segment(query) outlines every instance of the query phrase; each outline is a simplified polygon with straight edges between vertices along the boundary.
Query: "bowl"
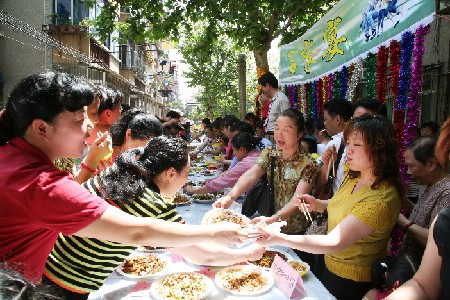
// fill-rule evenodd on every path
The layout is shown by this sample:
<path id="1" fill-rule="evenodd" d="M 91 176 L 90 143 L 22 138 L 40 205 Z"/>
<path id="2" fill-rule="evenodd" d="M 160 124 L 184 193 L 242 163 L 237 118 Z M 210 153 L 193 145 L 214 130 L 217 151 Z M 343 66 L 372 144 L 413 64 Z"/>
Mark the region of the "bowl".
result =
<path id="1" fill-rule="evenodd" d="M 302 277 L 310 270 L 310 265 L 305 262 L 298 260 L 291 260 L 287 262 L 287 263 L 297 271 Z"/>

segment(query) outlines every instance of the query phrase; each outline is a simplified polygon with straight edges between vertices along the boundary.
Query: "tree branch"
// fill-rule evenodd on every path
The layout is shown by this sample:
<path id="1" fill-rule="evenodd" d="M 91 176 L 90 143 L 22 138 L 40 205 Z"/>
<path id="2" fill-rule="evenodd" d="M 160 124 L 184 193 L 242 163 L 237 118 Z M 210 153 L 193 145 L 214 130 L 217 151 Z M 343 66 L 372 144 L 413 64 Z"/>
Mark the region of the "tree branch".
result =
<path id="1" fill-rule="evenodd" d="M 275 39 L 286 31 L 291 25 L 294 17 L 303 7 L 302 5 L 297 6 L 294 11 L 287 15 L 288 19 L 288 20 L 284 26 L 276 33 L 273 35 L 273 39 Z M 302 12 L 306 15 L 309 14 L 322 13 L 323 11 L 318 9 L 316 10 L 305 10 Z"/>

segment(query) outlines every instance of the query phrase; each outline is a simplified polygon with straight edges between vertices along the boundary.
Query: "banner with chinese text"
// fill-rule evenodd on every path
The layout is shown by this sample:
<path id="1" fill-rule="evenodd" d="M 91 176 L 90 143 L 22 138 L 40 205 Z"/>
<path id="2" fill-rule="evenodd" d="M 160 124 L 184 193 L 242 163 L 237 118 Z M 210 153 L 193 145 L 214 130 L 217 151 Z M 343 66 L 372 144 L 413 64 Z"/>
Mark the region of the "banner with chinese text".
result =
<path id="1" fill-rule="evenodd" d="M 413 30 L 419 25 L 424 25 L 432 22 L 435 9 L 435 0 L 366 0 L 360 1 L 342 0 L 319 21 L 297 40 L 281 47 L 280 60 L 280 84 L 285 85 L 308 82 L 335 71 L 353 62 L 359 57 L 364 57 L 370 52 L 377 52 L 377 48 L 383 44 L 387 44 L 392 39 L 400 39 L 401 33 L 407 30 Z"/>

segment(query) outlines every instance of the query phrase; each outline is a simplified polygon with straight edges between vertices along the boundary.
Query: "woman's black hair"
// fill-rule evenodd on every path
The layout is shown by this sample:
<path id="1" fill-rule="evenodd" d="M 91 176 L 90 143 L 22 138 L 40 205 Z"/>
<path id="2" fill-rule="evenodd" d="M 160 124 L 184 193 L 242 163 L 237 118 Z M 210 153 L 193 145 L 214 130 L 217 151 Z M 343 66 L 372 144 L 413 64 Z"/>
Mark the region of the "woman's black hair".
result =
<path id="1" fill-rule="evenodd" d="M 248 114 L 247 112 L 244 119 L 247 121 L 251 119 L 255 124 L 259 121 L 261 121 L 261 119 L 252 112 L 248 112 Z"/>
<path id="2" fill-rule="evenodd" d="M 212 128 L 214 128 L 221 129 L 222 125 L 221 127 L 222 120 L 216 120 L 211 124 Z"/>
<path id="3" fill-rule="evenodd" d="M 401 285 L 412 278 L 417 271 L 420 265 L 420 261 L 417 260 L 414 256 L 403 253 L 395 257 L 391 257 L 386 259 L 380 259 L 373 262 L 371 270 L 372 278 L 372 282 L 374 285 L 374 287 L 380 290 L 389 290 L 395 287 L 397 281 L 399 281 L 399 285 Z"/>
<path id="4" fill-rule="evenodd" d="M 226 115 L 223 120 L 221 125 L 223 126 L 221 127 L 230 127 L 239 122 L 241 121 L 236 117 L 233 115 Z"/>
<path id="5" fill-rule="evenodd" d="M 406 148 L 407 149 L 411 150 L 416 160 L 424 164 L 431 158 L 434 157 L 435 147 L 436 147 L 437 139 L 433 137 L 420 137 L 407 145 Z"/>
<path id="6" fill-rule="evenodd" d="M 297 110 L 295 110 L 291 108 L 285 110 L 277 117 L 288 117 L 292 119 L 295 122 L 297 129 L 298 132 L 304 132 L 305 128 L 305 124 L 303 114 Z"/>
<path id="7" fill-rule="evenodd" d="M 251 134 L 252 135 L 254 135 L 254 130 L 252 126 L 246 122 L 240 121 L 238 121 L 230 127 L 230 130 L 233 132 L 237 131 L 240 132 L 247 132 Z"/>
<path id="8" fill-rule="evenodd" d="M 307 145 L 307 149 L 308 153 L 312 154 L 313 153 L 317 153 L 317 142 L 314 140 L 308 137 L 303 137 L 301 140 L 301 142 L 305 142 Z"/>
<path id="9" fill-rule="evenodd" d="M 169 138 L 164 136 L 160 136 L 151 139 L 144 149 L 144 153 L 137 160 L 136 156 L 140 154 L 139 148 L 124 151 L 116 160 L 115 165 L 109 173 L 107 173 L 101 181 L 101 186 L 104 192 L 104 196 L 115 201 L 126 201 L 129 199 L 133 199 L 142 195 L 146 187 L 154 183 L 154 178 L 169 168 L 174 168 L 177 172 L 181 172 L 188 164 L 188 160 L 189 154 L 186 142 L 180 138 Z"/>
<path id="10" fill-rule="evenodd" d="M 52 286 L 44 283 L 39 284 L 35 284 L 29 281 L 21 275 L 21 273 L 14 269 L 9 265 L 4 262 L 0 264 L 0 299 L 32 300 L 56 300 L 61 299 L 61 295 L 59 295 L 58 290 Z"/>
<path id="11" fill-rule="evenodd" d="M 262 121 L 258 121 L 255 125 L 255 129 L 256 128 L 264 129 L 264 125 Z"/>
<path id="12" fill-rule="evenodd" d="M 148 114 L 137 108 L 134 108 L 129 110 L 122 114 L 120 118 L 111 126 L 110 132 L 113 146 L 122 146 L 124 142 L 126 134 L 127 129 L 131 129 L 131 139 L 138 140 L 149 139 L 153 137 L 162 135 L 163 130 L 161 123 L 154 115 Z"/>
<path id="13" fill-rule="evenodd" d="M 65 110 L 72 112 L 79 110 L 93 102 L 93 87 L 86 81 L 65 73 L 53 72 L 44 72 L 30 75 L 20 81 L 13 89 L 9 97 L 5 110 L 0 115 L 0 136 L 4 142 L 15 137 L 22 137 L 27 129 L 35 119 L 40 119 L 48 123 L 52 123 L 56 116 Z"/>
<path id="14" fill-rule="evenodd" d="M 100 102 L 98 110 L 98 115 L 101 115 L 102 112 L 108 109 L 113 110 L 117 105 L 123 101 L 123 93 L 117 90 L 109 88 L 104 88 L 106 95 L 106 97 L 102 98 L 100 98 Z"/>
<path id="15" fill-rule="evenodd" d="M 260 139 L 256 138 L 251 134 L 247 132 L 240 132 L 232 139 L 231 143 L 233 148 L 239 149 L 242 147 L 248 151 L 251 151 L 255 149 Z"/>

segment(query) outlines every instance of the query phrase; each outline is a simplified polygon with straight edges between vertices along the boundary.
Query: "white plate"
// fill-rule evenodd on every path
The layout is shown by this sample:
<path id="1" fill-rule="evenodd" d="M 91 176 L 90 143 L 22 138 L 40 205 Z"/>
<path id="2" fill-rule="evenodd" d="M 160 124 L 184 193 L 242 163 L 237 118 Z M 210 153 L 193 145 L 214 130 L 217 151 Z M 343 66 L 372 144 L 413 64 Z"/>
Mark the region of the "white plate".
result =
<path id="1" fill-rule="evenodd" d="M 194 272 L 179 272 L 177 273 L 169 274 L 165 276 L 160 278 L 154 282 L 152 284 L 150 289 L 151 295 L 155 298 L 159 300 L 170 300 L 175 299 L 177 298 L 166 297 L 159 292 L 159 289 L 165 279 L 171 276 L 181 274 L 194 274 L 201 277 L 204 283 L 205 288 L 205 292 L 201 294 L 196 297 L 190 298 L 190 300 L 197 300 L 204 299 L 209 296 L 210 293 L 212 292 L 213 284 L 212 280 L 201 274 Z M 191 286 L 190 283 L 189 286 Z"/>
<path id="2" fill-rule="evenodd" d="M 150 254 L 136 254 L 131 256 L 126 259 L 137 257 L 151 256 L 155 256 L 157 257 L 165 263 L 165 265 L 159 272 L 151 274 L 143 275 L 135 275 L 126 273 L 123 271 L 123 267 L 125 263 L 125 261 L 119 265 L 116 269 L 117 272 L 122 275 L 131 278 L 154 278 L 162 275 L 166 273 L 168 270 L 171 264 L 171 258 L 167 257 L 168 256 L 161 255 L 154 253 Z"/>
<path id="3" fill-rule="evenodd" d="M 230 293 L 237 295 L 249 296 L 261 294 L 269 290 L 273 286 L 274 282 L 273 277 L 270 272 L 266 271 L 261 268 L 251 265 L 239 265 L 227 267 L 217 273 L 215 277 L 215 282 L 218 287 Z M 230 271 L 235 269 L 239 270 L 243 272 L 255 272 L 259 274 L 266 280 L 266 284 L 262 285 L 259 289 L 251 291 L 247 290 L 239 291 L 230 289 L 225 286 L 226 281 L 223 280 L 223 275 Z"/>
<path id="4" fill-rule="evenodd" d="M 208 225 L 212 224 L 217 223 L 214 219 L 218 217 L 222 214 L 226 214 L 237 217 L 242 219 L 245 224 L 247 225 L 242 227 L 246 227 L 250 224 L 250 219 L 243 215 L 231 210 L 227 209 L 213 209 L 209 211 L 204 215 L 204 216 L 201 223 L 203 225 Z"/>
<path id="5" fill-rule="evenodd" d="M 292 256 L 286 252 L 283 251 L 275 248 L 269 247 L 267 247 L 266 250 L 279 252 L 279 253 L 283 254 L 286 258 L 285 262 L 289 261 L 294 260 Z M 246 262 L 249 264 L 255 266 L 259 266 L 249 261 Z M 259 267 L 261 268 L 265 270 L 270 270 L 270 267 L 266 268 L 267 267 Z"/>

